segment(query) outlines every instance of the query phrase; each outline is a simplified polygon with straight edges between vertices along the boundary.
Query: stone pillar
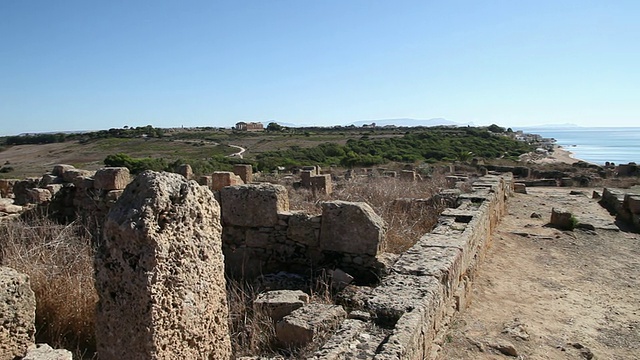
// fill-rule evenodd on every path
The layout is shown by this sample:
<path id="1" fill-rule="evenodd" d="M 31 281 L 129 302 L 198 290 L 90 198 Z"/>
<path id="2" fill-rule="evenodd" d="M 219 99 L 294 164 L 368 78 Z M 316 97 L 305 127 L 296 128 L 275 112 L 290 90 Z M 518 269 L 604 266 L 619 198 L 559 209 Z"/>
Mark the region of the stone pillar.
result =
<path id="1" fill-rule="evenodd" d="M 145 171 L 129 184 L 119 200 L 110 211 L 104 225 L 103 236 L 95 256 L 96 286 L 99 297 L 96 318 L 96 338 L 99 359 L 229 359 L 231 354 L 221 237 L 220 208 L 211 191 L 177 174 Z"/>
<path id="2" fill-rule="evenodd" d="M 248 164 L 238 164 L 234 165 L 234 171 L 233 169 L 234 174 L 238 175 L 243 181 L 246 184 L 253 182 L 252 173 L 252 165 Z"/>
<path id="3" fill-rule="evenodd" d="M 30 345 L 34 344 L 35 338 L 35 316 L 36 302 L 34 293 L 30 287 L 29 277 L 11 268 L 5 267 L 0 267 L 0 360 L 8 359 L 21 358 L 25 356 Z"/>

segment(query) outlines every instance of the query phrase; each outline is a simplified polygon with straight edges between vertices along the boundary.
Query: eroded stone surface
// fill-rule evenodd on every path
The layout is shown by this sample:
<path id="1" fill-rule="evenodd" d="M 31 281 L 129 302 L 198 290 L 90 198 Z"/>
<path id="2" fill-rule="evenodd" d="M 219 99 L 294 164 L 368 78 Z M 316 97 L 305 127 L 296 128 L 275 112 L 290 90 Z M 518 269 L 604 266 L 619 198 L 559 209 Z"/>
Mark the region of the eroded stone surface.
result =
<path id="1" fill-rule="evenodd" d="M 302 346 L 311 342 L 317 336 L 319 332 L 326 331 L 336 327 L 340 322 L 346 318 L 347 314 L 343 308 L 339 305 L 317 304 L 309 304 L 294 311 L 289 315 L 283 318 L 276 326 L 276 336 L 281 343 L 286 346 Z"/>
<path id="2" fill-rule="evenodd" d="M 285 187 L 281 185 L 267 184 L 248 184 L 246 185 L 229 186 L 221 189 L 220 192 L 223 220 L 225 225 L 231 225 L 249 227 L 269 227 L 278 225 L 278 212 L 289 212 L 289 201 L 287 192 Z"/>
<path id="3" fill-rule="evenodd" d="M 322 220 L 320 236 L 320 244 L 322 249 L 332 251 L 357 254 L 364 254 L 376 256 L 380 250 L 384 240 L 386 231 L 386 225 L 383 219 L 378 215 L 374 211 L 368 204 L 343 201 L 331 201 L 322 203 Z"/>
<path id="4" fill-rule="evenodd" d="M 8 267 L 0 267 L 0 360 L 12 360 L 17 357 L 21 357 L 25 355 L 29 347 L 35 341 L 35 312 L 36 304 L 34 292 L 31 290 L 28 276 Z"/>
<path id="5" fill-rule="evenodd" d="M 94 176 L 94 186 L 96 189 L 109 190 L 121 190 L 125 188 L 130 181 L 130 173 L 128 168 L 124 167 L 108 167 L 97 170 Z"/>
<path id="6" fill-rule="evenodd" d="M 268 291 L 259 295 L 254 301 L 254 310 L 266 313 L 275 323 L 295 310 L 303 306 L 309 302 L 309 296 L 301 290 L 276 290 L 274 291 Z"/>
<path id="7" fill-rule="evenodd" d="M 220 209 L 211 191 L 177 174 L 152 172 L 148 171 L 139 175 L 126 189 L 109 213 L 104 226 L 104 235 L 96 255 L 96 286 L 99 296 L 99 301 L 96 319 L 96 336 L 99 359 L 187 359 L 206 358 L 227 359 L 231 356 L 221 239 Z"/>
<path id="8" fill-rule="evenodd" d="M 70 351 L 63 349 L 54 349 L 47 344 L 33 344 L 29 349 L 27 355 L 21 360 L 72 360 L 73 358 L 72 354 Z"/>

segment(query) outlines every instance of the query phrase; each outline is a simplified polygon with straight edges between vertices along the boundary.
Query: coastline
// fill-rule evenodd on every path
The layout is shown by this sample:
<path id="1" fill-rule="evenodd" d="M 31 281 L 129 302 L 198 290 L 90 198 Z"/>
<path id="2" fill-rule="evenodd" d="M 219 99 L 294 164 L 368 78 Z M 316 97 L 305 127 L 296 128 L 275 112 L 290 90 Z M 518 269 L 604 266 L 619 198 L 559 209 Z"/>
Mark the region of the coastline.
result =
<path id="1" fill-rule="evenodd" d="M 535 154 L 529 154 L 530 158 L 530 161 L 536 164 L 568 164 L 570 165 L 584 160 L 579 159 L 574 157 L 574 154 L 570 151 L 558 145 L 554 145 L 554 150 L 551 154 L 544 156 L 539 155 Z"/>

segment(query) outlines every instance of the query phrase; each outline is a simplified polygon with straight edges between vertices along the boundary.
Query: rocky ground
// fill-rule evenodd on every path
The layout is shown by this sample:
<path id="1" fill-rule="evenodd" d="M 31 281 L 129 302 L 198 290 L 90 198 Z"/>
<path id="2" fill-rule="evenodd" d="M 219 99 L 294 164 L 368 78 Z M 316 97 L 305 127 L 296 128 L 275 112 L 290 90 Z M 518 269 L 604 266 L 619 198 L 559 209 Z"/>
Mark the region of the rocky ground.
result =
<path id="1" fill-rule="evenodd" d="M 472 302 L 468 309 L 456 318 L 445 337 L 440 359 L 640 359 L 640 235 L 614 225 L 614 218 L 591 198 L 591 190 L 560 188 L 528 188 L 528 194 L 515 194 L 508 203 L 509 213 L 502 221 L 493 237 L 493 242 L 474 284 Z M 592 230 L 561 231 L 547 226 L 552 207 L 561 207 L 572 211 L 581 223 Z"/>

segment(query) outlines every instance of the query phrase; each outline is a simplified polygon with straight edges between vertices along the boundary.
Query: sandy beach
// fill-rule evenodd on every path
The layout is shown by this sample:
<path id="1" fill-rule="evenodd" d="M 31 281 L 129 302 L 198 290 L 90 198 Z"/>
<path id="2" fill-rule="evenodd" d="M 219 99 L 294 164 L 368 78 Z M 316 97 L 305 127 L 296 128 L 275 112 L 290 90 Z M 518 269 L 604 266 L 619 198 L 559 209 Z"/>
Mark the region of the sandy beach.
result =
<path id="1" fill-rule="evenodd" d="M 556 164 L 560 163 L 567 164 L 572 164 L 582 160 L 573 157 L 573 153 L 560 146 L 556 145 L 553 152 L 546 156 L 538 154 L 533 153 L 527 154 L 527 160 L 537 164 Z"/>

